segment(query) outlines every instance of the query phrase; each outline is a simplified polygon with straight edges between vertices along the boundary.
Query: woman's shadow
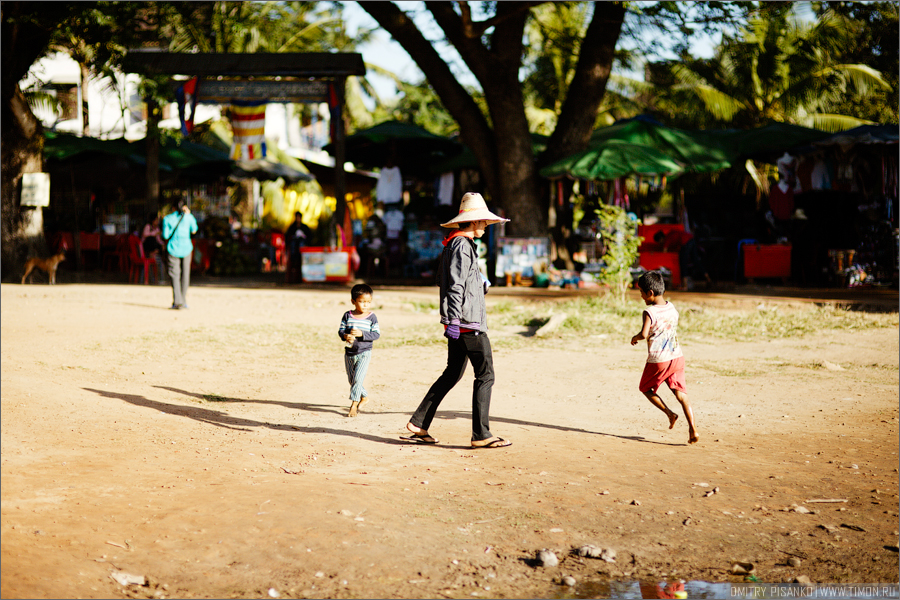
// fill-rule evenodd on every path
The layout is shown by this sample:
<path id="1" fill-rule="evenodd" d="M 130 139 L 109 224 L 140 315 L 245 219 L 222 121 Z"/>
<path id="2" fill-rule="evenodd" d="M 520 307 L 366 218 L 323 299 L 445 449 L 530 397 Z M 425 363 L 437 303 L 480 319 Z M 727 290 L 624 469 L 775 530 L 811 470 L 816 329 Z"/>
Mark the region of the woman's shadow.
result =
<path id="1" fill-rule="evenodd" d="M 322 433 L 363 439 L 374 442 L 385 443 L 393 445 L 404 445 L 403 441 L 368 434 L 325 427 L 302 427 L 291 425 L 265 422 L 232 416 L 222 411 L 205 408 L 172 404 L 149 399 L 143 396 L 128 394 L 124 394 L 89 388 L 82 388 L 87 391 L 95 393 L 103 397 L 121 400 L 136 406 L 154 409 L 162 413 L 185 417 L 204 423 L 216 426 L 239 431 L 251 431 L 255 428 L 266 428 L 284 432 L 299 431 L 305 433 Z M 201 394 L 197 397 L 203 398 Z"/>
<path id="2" fill-rule="evenodd" d="M 499 416 L 492 416 L 491 421 L 499 423 L 504 423 L 528 427 L 537 427 L 569 432 L 606 436 L 630 441 L 671 446 L 681 446 L 686 444 L 648 440 L 641 436 L 628 436 L 544 423 L 534 422 Z M 283 406 L 289 409 L 332 414 L 344 417 L 345 413 L 343 409 L 333 405 L 236 398 L 216 397 L 214 402 L 233 403 L 270 404 Z M 471 419 L 471 414 L 464 411 L 440 411 L 436 418 L 440 420 Z M 153 386 L 159 389 L 166 390 L 204 401 L 210 401 L 210 396 L 167 386 Z M 312 427 L 301 428 L 290 425 L 279 425 L 278 429 L 291 429 L 310 432 L 341 431 L 332 429 Z M 223 416 L 219 418 L 220 423 L 225 419 L 237 419 L 219 411 L 206 411 Z M 365 434 L 343 431 L 344 435 L 366 438 Z M 442 448 L 455 448 L 472 449 L 468 446 L 449 446 L 441 443 Z M 378 441 L 384 441 L 388 438 L 369 436 Z M 407 412 L 397 412 L 392 414 L 407 415 Z M 158 404 L 174 407 L 179 405 Z M 259 422 L 249 421 L 257 426 Z M 156 402 L 147 399 L 143 399 L 147 402 Z M 267 423 L 262 425 L 271 426 Z"/>

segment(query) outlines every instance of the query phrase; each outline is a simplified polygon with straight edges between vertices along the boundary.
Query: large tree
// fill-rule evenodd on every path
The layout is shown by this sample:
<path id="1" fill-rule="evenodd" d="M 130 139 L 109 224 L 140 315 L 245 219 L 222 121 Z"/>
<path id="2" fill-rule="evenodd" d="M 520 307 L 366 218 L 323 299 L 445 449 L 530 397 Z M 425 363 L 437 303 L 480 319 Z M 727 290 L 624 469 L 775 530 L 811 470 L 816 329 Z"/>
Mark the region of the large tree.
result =
<path id="1" fill-rule="evenodd" d="M 434 2 L 423 3 L 448 40 L 453 45 L 482 88 L 487 109 L 485 114 L 429 40 L 421 32 L 412 18 L 391 2 L 360 2 L 361 6 L 403 47 L 420 68 L 460 127 L 460 138 L 476 156 L 493 200 L 513 218 L 510 229 L 520 235 L 546 234 L 547 212 L 539 190 L 537 171 L 519 75 L 523 60 L 525 28 L 530 9 L 542 2 L 494 2 L 495 13 L 481 20 L 474 18 L 468 2 Z M 575 71 L 560 109 L 558 124 L 551 137 L 545 154 L 547 161 L 562 157 L 586 147 L 612 68 L 615 48 L 626 14 L 625 4 L 621 2 L 594 3 L 594 13 L 582 41 Z"/>
<path id="2" fill-rule="evenodd" d="M 2 182 L 0 186 L 0 214 L 2 218 L 2 249 L 0 261 L 5 279 L 13 273 L 31 247 L 41 245 L 42 222 L 40 209 L 22 208 L 19 203 L 19 191 L 23 173 L 42 171 L 42 150 L 43 140 L 41 123 L 34 115 L 18 84 L 36 59 L 46 51 L 58 25 L 90 4 L 73 5 L 64 3 L 3 2 L 0 6 L 0 46 L 4 64 L 0 72 L 0 162 L 2 166 Z"/>
<path id="3" fill-rule="evenodd" d="M 452 67 L 418 26 L 418 20 L 391 2 L 362 2 L 358 3 L 410 54 L 459 126 L 461 140 L 471 149 L 478 161 L 493 200 L 514 219 L 508 228 L 518 235 L 545 235 L 548 224 L 546 197 L 542 197 L 537 172 L 539 165 L 534 158 L 521 76 L 529 53 L 525 51 L 526 27 L 534 9 L 545 2 L 533 1 L 477 3 L 485 15 L 477 17 L 472 8 L 476 3 L 427 1 L 423 4 L 432 21 L 442 33 L 442 42 L 450 42 L 478 83 L 486 108 L 483 112 L 477 98 L 460 83 Z M 570 46 L 578 57 L 557 63 L 549 94 L 554 98 L 553 109 L 558 111 L 556 125 L 539 160 L 543 165 L 586 148 L 610 82 L 620 34 L 633 32 L 636 49 L 641 51 L 640 25 L 665 25 L 667 34 L 654 36 L 653 49 L 685 43 L 697 30 L 732 22 L 732 16 L 746 10 L 747 2 L 660 2 L 656 3 L 594 2 L 586 29 L 568 26 L 559 35 L 571 38 L 557 40 Z M 564 3 L 573 5 L 566 14 L 579 17 L 578 3 Z M 625 21 L 630 6 L 635 8 L 632 21 Z"/>
<path id="4" fill-rule="evenodd" d="M 23 173 L 42 171 L 43 131 L 19 85 L 33 63 L 49 52 L 63 49 L 76 50 L 81 63 L 90 59 L 92 72 L 107 74 L 128 47 L 139 45 L 152 28 L 152 2 L 84 2 L 76 3 L 15 1 L 0 3 L 0 40 L 4 64 L 0 74 L 0 152 L 2 163 L 2 182 L 0 186 L 0 202 L 2 206 L 2 251 L 3 279 L 11 278 L 26 253 L 42 251 L 44 244 L 40 209 L 23 208 L 19 204 L 19 191 Z"/>

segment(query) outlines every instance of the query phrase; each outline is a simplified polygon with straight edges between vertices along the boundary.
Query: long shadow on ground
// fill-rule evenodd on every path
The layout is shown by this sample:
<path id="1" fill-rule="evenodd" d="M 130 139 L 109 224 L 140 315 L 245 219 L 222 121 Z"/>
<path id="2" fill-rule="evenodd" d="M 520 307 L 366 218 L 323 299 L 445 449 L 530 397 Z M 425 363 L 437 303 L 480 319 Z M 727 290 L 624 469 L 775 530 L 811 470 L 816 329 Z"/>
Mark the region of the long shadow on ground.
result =
<path id="1" fill-rule="evenodd" d="M 607 436 L 631 441 L 670 446 L 685 446 L 685 443 L 660 442 L 646 439 L 641 436 L 626 436 L 594 431 L 551 424 L 534 422 L 505 417 L 491 416 L 492 422 L 532 427 L 537 427 L 562 431 Z M 341 416 L 345 416 L 345 409 L 331 405 L 287 402 L 268 400 L 232 398 L 223 398 L 214 400 L 218 403 L 272 404 L 295 410 L 325 413 L 331 413 Z M 437 414 L 436 419 L 448 421 L 458 419 L 468 420 L 472 418 L 470 413 L 461 411 L 442 411 Z M 207 395 L 197 393 L 166 386 L 154 386 L 154 387 L 177 393 L 200 400 L 208 401 Z M 386 414 L 409 415 L 405 412 L 379 412 L 379 414 Z M 321 428 L 307 428 L 313 431 L 326 431 Z M 470 449 L 469 445 L 463 448 Z M 358 437 L 364 437 L 361 433 Z"/>

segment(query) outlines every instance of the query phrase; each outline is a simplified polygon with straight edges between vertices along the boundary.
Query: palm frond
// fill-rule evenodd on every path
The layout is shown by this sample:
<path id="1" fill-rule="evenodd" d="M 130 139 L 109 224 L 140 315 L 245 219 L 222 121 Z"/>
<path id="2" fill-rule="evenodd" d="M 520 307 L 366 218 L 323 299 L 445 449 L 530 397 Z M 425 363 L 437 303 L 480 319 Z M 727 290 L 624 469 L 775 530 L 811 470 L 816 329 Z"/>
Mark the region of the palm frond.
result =
<path id="1" fill-rule="evenodd" d="M 864 95 L 874 92 L 877 88 L 884 89 L 890 89 L 890 86 L 880 72 L 866 65 L 860 64 L 839 64 L 831 67 L 833 71 L 843 73 L 852 83 L 857 92 Z"/>
<path id="2" fill-rule="evenodd" d="M 757 197 L 761 194 L 768 194 L 768 179 L 757 169 L 755 163 L 749 159 L 745 163 L 745 168 L 755 185 L 757 192 Z"/>
<path id="3" fill-rule="evenodd" d="M 874 125 L 874 122 L 844 115 L 828 114 L 818 113 L 809 115 L 798 123 L 803 126 L 829 132 L 838 132 L 847 130 L 864 125 Z"/>

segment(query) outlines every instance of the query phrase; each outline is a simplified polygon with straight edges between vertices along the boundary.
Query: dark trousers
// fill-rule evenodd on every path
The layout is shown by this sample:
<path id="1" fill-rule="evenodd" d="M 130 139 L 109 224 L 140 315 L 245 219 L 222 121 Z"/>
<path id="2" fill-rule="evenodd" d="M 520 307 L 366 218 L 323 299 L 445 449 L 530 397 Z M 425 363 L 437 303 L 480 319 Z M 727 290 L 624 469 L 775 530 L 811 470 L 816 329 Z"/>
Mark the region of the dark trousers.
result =
<path id="1" fill-rule="evenodd" d="M 467 365 L 470 360 L 475 372 L 472 400 L 473 441 L 482 440 L 493 437 L 489 428 L 489 411 L 494 375 L 491 346 L 487 334 L 474 333 L 461 333 L 459 340 L 448 339 L 448 352 L 447 365 L 443 373 L 431 387 L 410 420 L 413 425 L 422 429 L 428 430 L 434 418 L 439 405 L 446 395 L 460 380 L 464 374 Z"/>

